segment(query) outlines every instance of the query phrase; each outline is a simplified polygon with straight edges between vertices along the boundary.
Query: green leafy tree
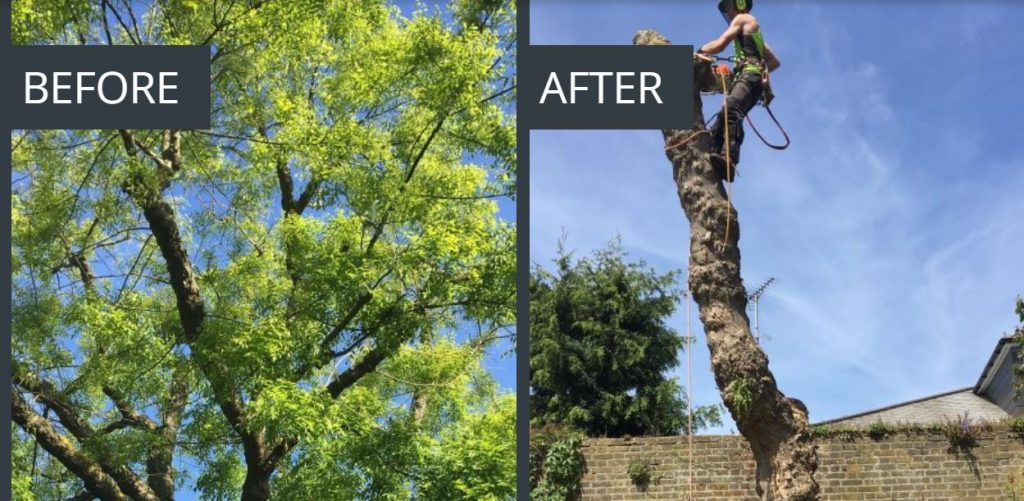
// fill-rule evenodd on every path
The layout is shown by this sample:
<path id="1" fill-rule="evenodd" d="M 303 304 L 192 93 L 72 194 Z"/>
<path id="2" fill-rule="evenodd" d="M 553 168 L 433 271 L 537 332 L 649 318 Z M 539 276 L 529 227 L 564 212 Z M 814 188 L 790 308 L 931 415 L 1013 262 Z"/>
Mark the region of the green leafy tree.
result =
<path id="1" fill-rule="evenodd" d="M 499 389 L 481 365 L 485 353 L 507 342 L 514 317 L 515 237 L 513 225 L 498 216 L 497 199 L 514 197 L 515 140 L 513 116 L 514 7 L 511 1 L 455 0 L 446 10 L 421 8 L 407 14 L 381 0 L 95 1 L 15 0 L 13 39 L 20 44 L 190 44 L 211 46 L 213 126 L 208 130 L 15 131 L 12 138 L 13 190 L 12 396 L 15 495 L 20 499 L 172 499 L 177 491 L 194 490 L 207 499 L 509 499 L 514 493 L 514 397 Z"/>
<path id="2" fill-rule="evenodd" d="M 677 286 L 678 272 L 659 274 L 641 262 L 629 262 L 618 241 L 576 262 L 560 243 L 555 274 L 536 266 L 532 271 L 530 289 L 531 341 L 530 348 L 531 388 L 531 425 L 538 426 L 557 424 L 579 429 L 590 436 L 659 435 L 679 434 L 687 430 L 686 400 L 679 384 L 665 373 L 678 365 L 678 354 L 685 344 L 684 338 L 666 325 L 666 320 L 675 310 L 680 298 L 680 291 Z M 718 421 L 718 407 L 701 407 L 693 413 L 695 430 Z"/>

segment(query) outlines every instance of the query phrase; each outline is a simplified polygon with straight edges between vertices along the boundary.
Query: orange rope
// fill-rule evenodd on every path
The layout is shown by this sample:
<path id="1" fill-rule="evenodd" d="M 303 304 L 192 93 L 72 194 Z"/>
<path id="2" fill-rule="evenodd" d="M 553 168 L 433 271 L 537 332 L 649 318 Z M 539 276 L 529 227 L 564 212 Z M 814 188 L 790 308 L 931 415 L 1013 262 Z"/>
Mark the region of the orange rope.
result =
<path id="1" fill-rule="evenodd" d="M 692 375 L 691 364 L 692 366 L 692 351 L 693 339 L 691 335 L 691 294 L 688 281 L 688 289 L 685 296 L 687 303 L 687 320 L 686 325 L 687 335 L 687 394 L 688 416 L 688 438 L 689 476 L 688 481 L 689 495 L 688 499 L 693 500 L 693 440 Z"/>
<path id="2" fill-rule="evenodd" d="M 683 146 L 697 136 L 704 133 L 711 133 L 707 130 L 699 130 L 689 135 L 679 142 L 673 143 L 665 147 L 665 151 L 668 151 L 679 146 Z"/>

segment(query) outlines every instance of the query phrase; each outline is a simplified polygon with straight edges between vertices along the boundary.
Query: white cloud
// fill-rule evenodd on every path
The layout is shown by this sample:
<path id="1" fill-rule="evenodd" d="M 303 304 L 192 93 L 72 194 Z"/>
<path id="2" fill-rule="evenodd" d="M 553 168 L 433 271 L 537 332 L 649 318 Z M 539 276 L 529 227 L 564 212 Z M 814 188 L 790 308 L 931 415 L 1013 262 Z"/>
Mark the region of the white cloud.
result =
<path id="1" fill-rule="evenodd" d="M 783 68 L 774 80 L 779 98 L 773 107 L 794 138 L 793 148 L 781 153 L 765 149 L 750 130 L 733 196 L 741 218 L 744 277 L 777 277 L 780 283 L 762 301 L 762 329 L 773 338 L 765 346 L 782 391 L 806 401 L 815 421 L 973 384 L 999 335 L 1013 326 L 1013 298 L 1024 291 L 1024 268 L 1018 255 L 1024 246 L 1024 163 L 991 164 L 992 155 L 976 144 L 988 132 L 968 129 L 938 105 L 933 109 L 912 109 L 892 95 L 908 82 L 894 79 L 891 69 L 849 48 L 858 40 L 815 7 L 802 6 L 801 32 L 772 31 L 772 43 L 783 58 Z M 628 250 L 662 269 L 686 267 L 689 234 L 657 131 L 640 132 L 546 132 L 533 134 L 531 166 L 531 259 L 545 263 L 563 226 L 570 233 L 570 245 L 584 251 L 602 244 L 619 231 Z M 695 400 L 700 404 L 718 400 L 704 348 L 699 344 L 694 354 Z M 752 114 L 762 132 L 777 137 L 763 110 Z M 670 321 L 681 330 L 686 321 L 681 311 Z M 706 115 L 719 102 L 717 97 L 706 100 Z M 920 124 L 924 115 L 941 118 L 935 123 Z M 983 17 L 969 21 L 980 26 L 987 22 Z"/>

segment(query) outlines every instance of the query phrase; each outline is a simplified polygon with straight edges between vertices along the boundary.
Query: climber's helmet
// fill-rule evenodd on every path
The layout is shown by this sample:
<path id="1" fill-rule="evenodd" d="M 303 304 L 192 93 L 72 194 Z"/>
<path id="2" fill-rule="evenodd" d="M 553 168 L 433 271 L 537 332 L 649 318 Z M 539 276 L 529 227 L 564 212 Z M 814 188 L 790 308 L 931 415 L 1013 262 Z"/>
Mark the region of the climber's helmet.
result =
<path id="1" fill-rule="evenodd" d="M 718 4 L 718 8 L 727 21 L 731 21 L 731 18 L 736 14 L 749 12 L 752 8 L 753 0 L 720 0 Z"/>

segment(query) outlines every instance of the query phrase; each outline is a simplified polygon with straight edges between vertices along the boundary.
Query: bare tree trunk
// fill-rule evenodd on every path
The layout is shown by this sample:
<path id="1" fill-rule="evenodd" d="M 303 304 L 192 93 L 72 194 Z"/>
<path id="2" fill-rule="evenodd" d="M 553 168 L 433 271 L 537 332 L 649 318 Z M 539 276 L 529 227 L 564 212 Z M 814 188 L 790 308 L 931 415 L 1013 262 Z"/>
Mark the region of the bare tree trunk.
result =
<path id="1" fill-rule="evenodd" d="M 768 359 L 753 337 L 746 312 L 747 296 L 740 274 L 739 227 L 736 211 L 728 201 L 722 182 L 709 163 L 710 139 L 706 133 L 699 90 L 717 87 L 708 64 L 695 63 L 695 130 L 664 130 L 666 153 L 673 165 L 673 174 L 681 204 L 691 226 L 689 281 L 705 331 L 716 381 L 724 402 L 736 422 L 740 432 L 751 445 L 757 467 L 756 491 L 764 500 L 818 500 L 819 487 L 813 476 L 817 468 L 816 449 L 808 432 L 807 413 L 802 403 L 781 393 L 768 366 Z M 657 32 L 646 30 L 637 33 L 633 41 L 635 45 L 662 45 L 671 43 Z"/>

